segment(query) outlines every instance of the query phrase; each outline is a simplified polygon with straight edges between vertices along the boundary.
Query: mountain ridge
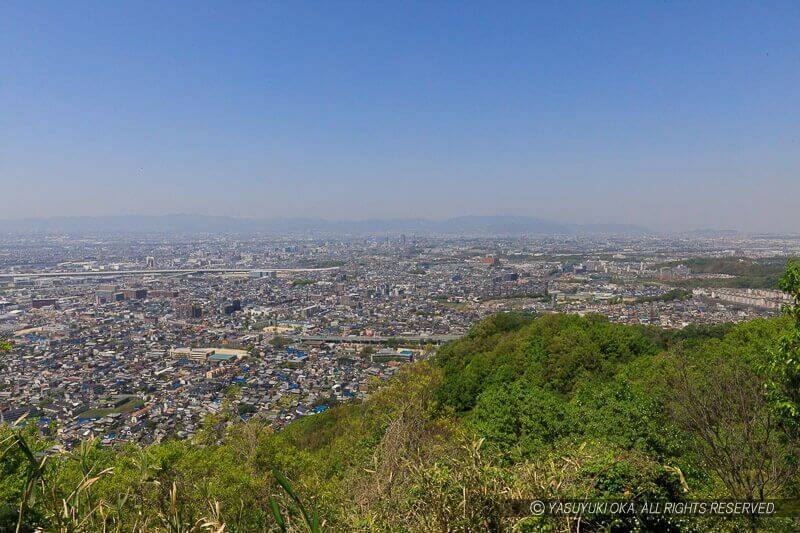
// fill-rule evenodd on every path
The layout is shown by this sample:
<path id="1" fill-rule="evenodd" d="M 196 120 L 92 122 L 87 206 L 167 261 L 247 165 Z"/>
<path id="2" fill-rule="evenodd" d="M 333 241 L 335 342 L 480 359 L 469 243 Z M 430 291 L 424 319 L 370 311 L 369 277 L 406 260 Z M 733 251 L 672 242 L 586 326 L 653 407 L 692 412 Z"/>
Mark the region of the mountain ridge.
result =
<path id="1" fill-rule="evenodd" d="M 562 223 L 530 216 L 492 215 L 467 215 L 438 220 L 417 218 L 401 219 L 330 220 L 319 218 L 298 217 L 294 218 L 254 218 L 223 216 L 183 214 L 161 215 L 62 216 L 42 218 L 0 219 L 0 231 L 12 233 L 92 233 L 96 232 L 121 233 L 334 233 L 360 235 L 394 233 L 409 233 L 425 235 L 464 235 L 509 236 L 544 234 L 624 234 L 646 235 L 654 232 L 641 226 L 629 224 L 580 224 Z"/>

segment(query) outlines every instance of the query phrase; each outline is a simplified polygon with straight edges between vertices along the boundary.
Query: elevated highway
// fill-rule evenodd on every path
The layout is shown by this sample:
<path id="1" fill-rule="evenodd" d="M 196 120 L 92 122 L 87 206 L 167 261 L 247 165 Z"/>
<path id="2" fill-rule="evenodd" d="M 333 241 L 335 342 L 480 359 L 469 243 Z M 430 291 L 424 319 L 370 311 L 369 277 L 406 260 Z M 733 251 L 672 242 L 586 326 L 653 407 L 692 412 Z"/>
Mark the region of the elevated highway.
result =
<path id="1" fill-rule="evenodd" d="M 360 344 L 382 344 L 391 341 L 410 344 L 442 344 L 459 339 L 463 335 L 434 335 L 426 336 L 422 335 L 406 336 L 354 336 L 304 335 L 306 336 L 288 337 L 291 339 L 297 339 L 303 342 L 345 343 Z"/>
<path id="2" fill-rule="evenodd" d="M 72 277 L 103 277 L 149 275 L 201 274 L 244 273 L 308 273 L 338 270 L 341 267 L 326 267 L 322 268 L 260 268 L 252 269 L 230 268 L 207 268 L 185 269 L 160 269 L 126 270 L 78 271 L 59 271 L 22 273 L 18 272 L 0 273 L 0 279 L 7 278 L 22 279 Z"/>

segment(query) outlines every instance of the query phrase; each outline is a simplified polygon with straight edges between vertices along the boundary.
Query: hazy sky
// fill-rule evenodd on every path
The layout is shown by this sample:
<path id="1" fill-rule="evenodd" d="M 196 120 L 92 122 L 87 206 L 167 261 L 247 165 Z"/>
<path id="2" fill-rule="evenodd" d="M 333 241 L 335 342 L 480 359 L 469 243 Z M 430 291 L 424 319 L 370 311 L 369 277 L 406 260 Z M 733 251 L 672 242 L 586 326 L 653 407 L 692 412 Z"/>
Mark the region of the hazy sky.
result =
<path id="1" fill-rule="evenodd" d="M 638 223 L 660 230 L 707 227 L 800 232 L 800 1 L 501 2 L 265 1 L 175 2 L 38 2 L 5 0 L 0 7 L 0 218 L 35 216 L 191 213 L 269 217 L 296 216 L 347 219 L 495 214 L 521 214 L 572 222 Z"/>

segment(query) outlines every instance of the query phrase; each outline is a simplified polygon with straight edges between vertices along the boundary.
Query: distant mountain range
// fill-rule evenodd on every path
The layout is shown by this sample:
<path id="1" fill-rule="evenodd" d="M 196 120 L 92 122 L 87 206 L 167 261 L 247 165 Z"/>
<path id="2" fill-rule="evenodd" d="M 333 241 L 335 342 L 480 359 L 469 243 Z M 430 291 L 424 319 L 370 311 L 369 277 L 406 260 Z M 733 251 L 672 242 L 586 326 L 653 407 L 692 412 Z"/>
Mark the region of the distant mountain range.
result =
<path id="1" fill-rule="evenodd" d="M 589 225 L 565 224 L 532 217 L 520 216 L 464 216 L 440 220 L 414 219 L 377 219 L 357 221 L 340 221 L 306 218 L 258 219 L 215 216 L 177 214 L 157 216 L 133 215 L 90 217 L 67 217 L 12 219 L 0 220 L 0 233 L 181 233 L 185 234 L 208 233 L 239 233 L 306 234 L 321 233 L 355 235 L 402 233 L 423 235 L 504 236 L 562 234 L 618 234 L 641 235 L 651 233 L 648 229 L 634 225 Z"/>
<path id="2" fill-rule="evenodd" d="M 737 230 L 727 229 L 718 229 L 704 228 L 686 232 L 687 236 L 703 238 L 719 238 L 726 237 L 733 238 L 742 236 L 741 232 Z"/>

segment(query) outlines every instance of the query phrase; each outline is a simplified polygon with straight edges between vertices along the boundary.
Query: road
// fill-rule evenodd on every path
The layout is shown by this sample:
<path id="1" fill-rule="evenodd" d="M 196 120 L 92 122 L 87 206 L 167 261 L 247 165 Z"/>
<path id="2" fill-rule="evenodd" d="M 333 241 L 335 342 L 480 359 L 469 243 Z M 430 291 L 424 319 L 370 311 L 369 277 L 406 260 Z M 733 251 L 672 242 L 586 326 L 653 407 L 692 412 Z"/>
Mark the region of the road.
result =
<path id="1" fill-rule="evenodd" d="M 440 335 L 420 336 L 418 335 L 412 336 L 312 336 L 307 336 L 289 337 L 292 339 L 298 339 L 301 341 L 319 341 L 329 343 L 378 344 L 384 343 L 390 340 L 395 340 L 401 343 L 428 344 L 440 344 L 459 339 L 463 335 Z"/>
<path id="2" fill-rule="evenodd" d="M 50 272 L 20 273 L 16 272 L 8 273 L 0 273 L 0 278 L 43 278 L 66 277 L 101 277 L 158 274 L 205 274 L 262 272 L 267 273 L 287 273 L 320 272 L 337 270 L 341 267 L 326 267 L 324 268 L 262 268 L 252 269 L 230 268 L 208 268 L 186 269 L 118 270 L 90 271 Z"/>

